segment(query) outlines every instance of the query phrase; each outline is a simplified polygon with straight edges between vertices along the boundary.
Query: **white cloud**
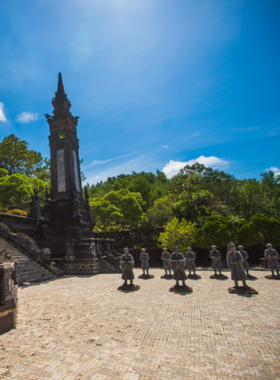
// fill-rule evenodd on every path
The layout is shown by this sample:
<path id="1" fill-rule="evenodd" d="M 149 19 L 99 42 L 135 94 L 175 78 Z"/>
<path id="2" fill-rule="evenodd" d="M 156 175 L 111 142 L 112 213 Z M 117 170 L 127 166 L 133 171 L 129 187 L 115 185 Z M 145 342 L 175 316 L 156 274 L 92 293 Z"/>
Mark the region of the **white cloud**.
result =
<path id="1" fill-rule="evenodd" d="M 166 164 L 162 170 L 166 175 L 169 179 L 175 175 L 183 168 L 187 165 L 192 165 L 197 162 L 206 166 L 207 167 L 211 167 L 215 169 L 219 169 L 227 167 L 229 165 L 229 161 L 224 160 L 214 156 L 204 157 L 206 156 L 201 156 L 196 159 L 193 159 L 186 162 L 175 161 L 171 160 L 170 162 Z"/>
<path id="2" fill-rule="evenodd" d="M 16 121 L 22 123 L 29 123 L 35 121 L 37 121 L 39 116 L 39 113 L 22 112 L 21 114 L 17 115 Z"/>
<path id="3" fill-rule="evenodd" d="M 7 121 L 4 111 L 4 105 L 1 101 L 0 104 L 0 121 L 5 122 Z"/>
<path id="4" fill-rule="evenodd" d="M 280 169 L 277 167 L 271 167 L 268 169 L 266 169 L 266 171 L 270 171 L 274 172 L 275 175 L 279 175 L 280 177 Z"/>
<path id="5" fill-rule="evenodd" d="M 168 149 L 168 146 L 166 145 L 159 145 L 162 147 L 166 149 Z"/>
<path id="6" fill-rule="evenodd" d="M 110 162 L 113 161 L 130 156 L 137 153 L 141 152 L 141 150 L 139 151 L 131 152 L 128 154 L 113 158 L 102 161 L 95 160 L 91 162 L 88 166 L 92 167 L 102 165 Z"/>

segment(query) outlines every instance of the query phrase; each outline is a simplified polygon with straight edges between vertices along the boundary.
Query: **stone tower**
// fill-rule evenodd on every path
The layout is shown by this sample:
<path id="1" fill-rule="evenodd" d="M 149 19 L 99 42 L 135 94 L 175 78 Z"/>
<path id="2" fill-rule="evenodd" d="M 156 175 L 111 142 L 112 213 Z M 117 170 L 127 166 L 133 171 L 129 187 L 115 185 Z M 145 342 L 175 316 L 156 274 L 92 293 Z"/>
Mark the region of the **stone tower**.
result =
<path id="1" fill-rule="evenodd" d="M 46 189 L 46 202 L 44 212 L 45 217 L 44 224 L 44 236 L 52 252 L 52 258 L 60 258 L 65 257 L 67 239 L 79 242 L 83 239 L 92 238 L 92 229 L 94 225 L 91 215 L 88 199 L 87 192 L 85 201 L 83 197 L 79 159 L 79 141 L 77 137 L 77 131 L 78 117 L 74 117 L 70 111 L 71 105 L 64 90 L 61 73 L 59 73 L 58 80 L 58 87 L 52 102 L 54 108 L 53 112 L 53 116 L 46 114 L 47 121 L 49 125 L 50 131 L 49 141 L 51 156 L 51 190 L 49 195 Z"/>

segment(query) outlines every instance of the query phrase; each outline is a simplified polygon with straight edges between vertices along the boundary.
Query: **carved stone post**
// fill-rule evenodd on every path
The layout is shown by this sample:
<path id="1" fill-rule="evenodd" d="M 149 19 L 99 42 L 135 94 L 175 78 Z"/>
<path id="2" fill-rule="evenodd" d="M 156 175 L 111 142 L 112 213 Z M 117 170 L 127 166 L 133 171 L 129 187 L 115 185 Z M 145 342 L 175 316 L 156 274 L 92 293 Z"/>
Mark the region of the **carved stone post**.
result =
<path id="1" fill-rule="evenodd" d="M 38 220 L 41 218 L 41 200 L 40 202 L 41 197 L 38 195 L 39 191 L 39 190 L 37 187 L 33 190 L 34 194 L 31 198 L 32 198 L 32 201 L 30 203 L 31 208 L 30 211 L 29 216 Z"/>
<path id="2" fill-rule="evenodd" d="M 10 263 L 6 262 L 0 264 L 0 334 L 7 332 L 11 329 L 16 327 L 16 308 L 17 294 L 15 286 L 16 280 L 13 276 L 14 268 Z"/>
<path id="3" fill-rule="evenodd" d="M 75 257 L 74 247 L 76 240 L 67 240 L 66 243 L 66 251 L 65 260 L 69 261 L 73 261 Z"/>

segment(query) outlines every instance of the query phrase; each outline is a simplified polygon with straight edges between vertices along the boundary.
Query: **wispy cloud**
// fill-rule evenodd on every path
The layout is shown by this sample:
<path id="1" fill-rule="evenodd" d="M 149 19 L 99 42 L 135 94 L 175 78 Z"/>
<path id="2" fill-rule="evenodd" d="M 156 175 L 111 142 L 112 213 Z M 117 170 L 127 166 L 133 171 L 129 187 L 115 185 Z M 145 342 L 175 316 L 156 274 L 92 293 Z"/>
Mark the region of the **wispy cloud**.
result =
<path id="1" fill-rule="evenodd" d="M 162 170 L 166 175 L 169 179 L 175 175 L 183 168 L 187 165 L 192 165 L 197 162 L 206 166 L 207 167 L 211 167 L 215 169 L 221 169 L 229 166 L 230 162 L 214 156 L 204 157 L 206 156 L 201 156 L 196 159 L 193 159 L 186 162 L 176 161 L 171 160 L 170 162 L 166 164 Z"/>
<path id="2" fill-rule="evenodd" d="M 7 121 L 4 111 L 4 105 L 1 101 L 0 104 L 0 121 L 5 122 Z"/>
<path id="3" fill-rule="evenodd" d="M 24 123 L 28 123 L 33 122 L 38 120 L 39 114 L 39 113 L 22 112 L 21 114 L 17 115 L 16 120 L 17 122 Z"/>
<path id="4" fill-rule="evenodd" d="M 168 149 L 168 146 L 166 145 L 159 145 L 162 147 L 166 149 Z"/>
<path id="5" fill-rule="evenodd" d="M 262 126 L 252 126 L 250 127 L 234 127 L 230 128 L 230 131 L 239 132 L 252 132 L 258 130 L 262 128 Z"/>
<path id="6" fill-rule="evenodd" d="M 266 171 L 270 171 L 274 172 L 275 175 L 280 176 L 280 169 L 277 167 L 271 167 L 268 169 L 266 169 Z"/>
<path id="7" fill-rule="evenodd" d="M 280 127 L 276 127 L 274 128 L 265 135 L 267 136 L 276 136 L 280 134 Z"/>
<path id="8" fill-rule="evenodd" d="M 91 162 L 88 166 L 91 167 L 99 166 L 117 160 L 127 157 L 128 157 L 134 154 L 141 152 L 143 150 L 138 150 L 140 151 L 136 151 L 128 153 L 128 154 L 113 158 L 101 161 L 95 160 Z"/>

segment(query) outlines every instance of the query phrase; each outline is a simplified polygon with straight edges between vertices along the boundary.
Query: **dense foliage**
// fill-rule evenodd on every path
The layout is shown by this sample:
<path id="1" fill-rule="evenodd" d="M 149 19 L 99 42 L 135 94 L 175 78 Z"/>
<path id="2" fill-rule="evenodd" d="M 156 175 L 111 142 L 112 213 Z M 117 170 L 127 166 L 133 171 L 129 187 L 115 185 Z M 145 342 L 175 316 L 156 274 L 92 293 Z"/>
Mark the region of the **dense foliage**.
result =
<path id="1" fill-rule="evenodd" d="M 280 177 L 270 171 L 260 174 L 260 179 L 250 179 L 238 180 L 233 175 L 196 163 L 192 166 L 186 165 L 173 179 L 168 179 L 161 170 L 155 173 L 145 172 L 119 175 L 93 185 L 87 185 L 94 219 L 97 223 L 94 229 L 103 231 L 107 230 L 140 227 L 165 227 L 167 235 L 161 235 L 162 243 L 169 246 L 173 240 L 183 246 L 195 243 L 198 247 L 205 248 L 214 243 L 223 247 L 230 239 L 246 245 L 271 243 L 280 244 Z M 41 196 L 50 177 L 48 160 L 42 158 L 40 153 L 28 149 L 28 143 L 13 135 L 9 135 L 0 144 L 0 210 L 6 210 L 9 205 L 29 202 L 35 186 L 39 188 Z M 170 239 L 172 229 L 177 232 L 177 237 Z M 188 241 L 182 240 L 184 233 Z"/>
<path id="2" fill-rule="evenodd" d="M 11 134 L 3 140 L 0 144 L 0 168 L 3 168 L 7 170 L 9 175 L 17 174 L 23 174 L 27 176 L 35 177 L 43 180 L 49 182 L 50 174 L 50 163 L 48 159 L 42 157 L 41 153 L 28 149 L 28 143 Z"/>

